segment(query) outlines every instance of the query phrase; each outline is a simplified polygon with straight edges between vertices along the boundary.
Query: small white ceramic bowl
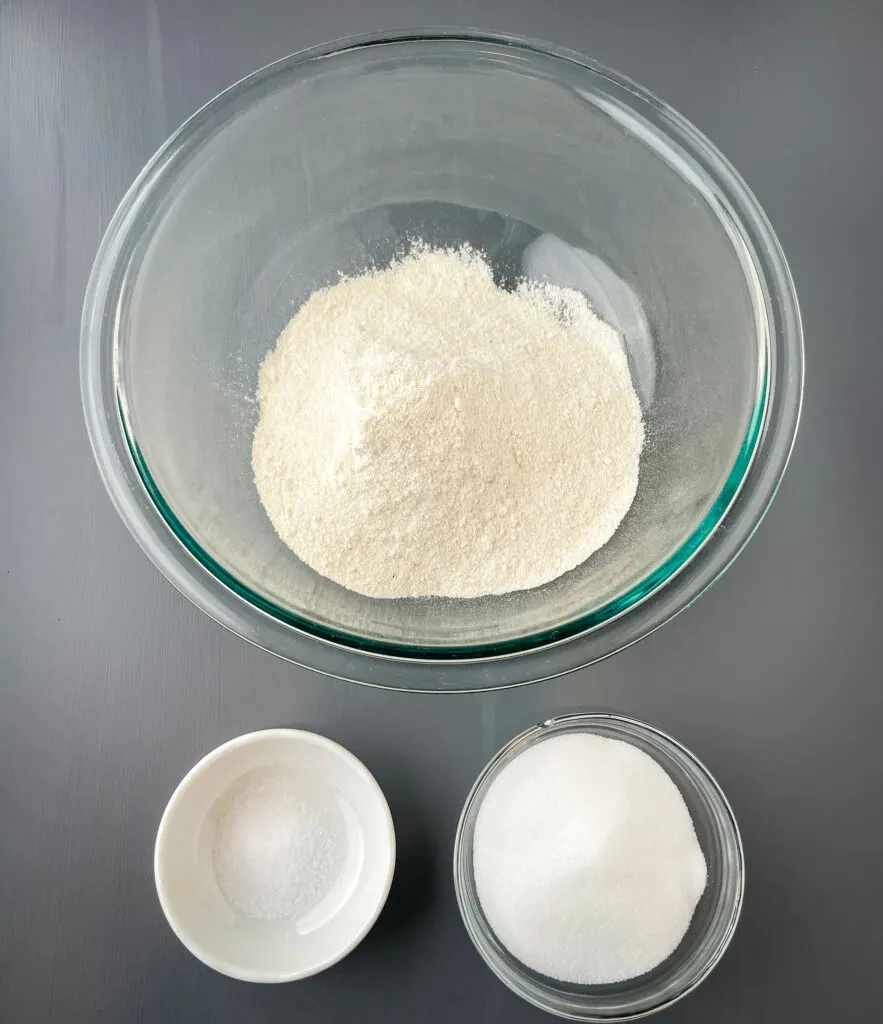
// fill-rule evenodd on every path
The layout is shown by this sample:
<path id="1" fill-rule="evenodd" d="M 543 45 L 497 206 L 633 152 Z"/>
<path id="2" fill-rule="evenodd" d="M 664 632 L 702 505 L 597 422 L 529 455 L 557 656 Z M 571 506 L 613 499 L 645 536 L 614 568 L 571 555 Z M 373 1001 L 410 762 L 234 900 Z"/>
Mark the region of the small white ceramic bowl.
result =
<path id="1" fill-rule="evenodd" d="M 374 777 L 354 755 L 325 737 L 299 730 L 277 729 L 244 734 L 216 748 L 190 770 L 173 793 L 160 822 L 153 859 L 158 898 L 170 926 L 187 949 L 208 966 L 231 977 L 252 982 L 285 982 L 304 978 L 328 968 L 352 951 L 370 930 L 387 899 L 395 864 L 395 835 L 388 804 Z M 308 773 L 313 781 L 328 788 L 329 797 L 338 805 L 346 825 L 347 847 L 343 871 L 321 904 L 301 919 L 259 920 L 246 918 L 230 906 L 218 887 L 213 862 L 214 841 L 225 795 L 246 773 L 277 765 Z"/>

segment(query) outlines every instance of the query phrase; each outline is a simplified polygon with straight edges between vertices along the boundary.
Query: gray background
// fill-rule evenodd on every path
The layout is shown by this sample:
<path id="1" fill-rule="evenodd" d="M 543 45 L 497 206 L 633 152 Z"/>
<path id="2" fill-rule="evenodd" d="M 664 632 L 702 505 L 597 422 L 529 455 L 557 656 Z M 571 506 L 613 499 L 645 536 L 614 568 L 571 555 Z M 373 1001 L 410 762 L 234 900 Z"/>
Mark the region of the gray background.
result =
<path id="1" fill-rule="evenodd" d="M 748 868 L 746 908 L 732 947 L 711 979 L 665 1018 L 674 1022 L 852 1021 L 877 1018 L 883 997 L 883 854 L 879 582 L 883 491 L 880 305 L 883 264 L 883 6 L 872 1 L 627 2 L 318 0 L 0 0 L 0 1018 L 4 1023 L 84 1021 L 537 1022 L 545 1018 L 497 984 L 474 952 L 458 918 L 448 867 L 458 810 L 476 773 L 498 746 L 528 724 L 564 708 L 610 708 L 651 720 L 679 737 L 705 759 L 727 790 L 743 829 Z M 704 129 L 741 170 L 771 217 L 791 262 L 804 312 L 808 370 L 805 413 L 794 457 L 771 513 L 733 569 L 697 604 L 649 639 L 607 662 L 558 681 L 498 695 L 427 697 L 373 691 L 308 674 L 249 647 L 195 610 L 153 569 L 116 518 L 94 469 L 82 421 L 77 376 L 78 317 L 90 263 L 113 208 L 145 160 L 178 123 L 232 80 L 291 51 L 343 34 L 431 22 L 528 33 L 582 50 L 645 83 Z M 242 731 L 287 724 L 306 726 L 339 740 L 366 761 L 388 794 L 400 838 L 400 863 L 388 905 L 373 933 L 352 956 L 322 976 L 286 987 L 248 986 L 213 973 L 184 952 L 164 922 L 152 887 L 151 848 L 163 805 L 183 773 L 208 749 Z"/>

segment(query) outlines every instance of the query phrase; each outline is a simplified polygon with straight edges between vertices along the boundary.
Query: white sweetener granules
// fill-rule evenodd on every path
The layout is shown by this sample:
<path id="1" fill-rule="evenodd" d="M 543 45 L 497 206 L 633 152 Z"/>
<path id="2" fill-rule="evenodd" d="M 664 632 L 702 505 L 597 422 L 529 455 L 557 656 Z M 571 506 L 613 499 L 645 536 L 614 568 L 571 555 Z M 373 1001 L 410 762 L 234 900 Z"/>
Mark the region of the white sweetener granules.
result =
<path id="1" fill-rule="evenodd" d="M 473 843 L 473 864 L 478 897 L 489 924 L 503 945 L 528 967 L 557 980 L 582 984 L 612 983 L 641 975 L 664 961 L 682 941 L 706 884 L 707 868 L 686 804 L 674 782 L 654 759 L 628 742 L 587 734 L 555 736 L 523 751 L 501 771 L 487 792 L 477 815 Z"/>
<path id="2" fill-rule="evenodd" d="M 341 874 L 348 846 L 344 818 L 329 788 L 306 773 L 281 764 L 247 773 L 233 785 L 222 800 L 213 849 L 214 870 L 220 890 L 228 903 L 245 917 L 265 920 L 298 919 L 318 905 Z"/>
<path id="3" fill-rule="evenodd" d="M 466 598 L 536 587 L 574 568 L 610 539 L 634 499 L 643 434 L 642 416 L 619 335 L 596 316 L 580 293 L 551 285 L 525 282 L 513 292 L 496 287 L 488 264 L 475 251 L 418 249 L 386 270 L 366 273 L 315 292 L 287 325 L 261 369 L 258 392 L 260 415 L 253 442 L 253 469 L 259 497 L 279 537 L 318 573 L 355 591 L 380 598 L 442 596 Z"/>

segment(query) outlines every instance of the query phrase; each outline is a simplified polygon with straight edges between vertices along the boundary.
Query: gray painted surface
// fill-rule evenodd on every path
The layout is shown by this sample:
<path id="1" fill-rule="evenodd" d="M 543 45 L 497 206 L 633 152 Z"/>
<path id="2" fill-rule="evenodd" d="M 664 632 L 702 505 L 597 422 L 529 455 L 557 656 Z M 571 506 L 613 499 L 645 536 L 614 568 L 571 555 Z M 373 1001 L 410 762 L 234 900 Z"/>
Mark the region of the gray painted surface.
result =
<path id="1" fill-rule="evenodd" d="M 580 707 L 617 709 L 668 728 L 707 761 L 730 796 L 744 833 L 749 882 L 743 920 L 730 951 L 709 982 L 664 1018 L 673 1022 L 871 1021 L 883 1000 L 883 887 L 881 630 L 877 594 L 883 490 L 880 303 L 883 225 L 883 7 L 874 2 L 588 2 L 388 0 L 261 0 L 0 0 L 0 1021 L 12 1023 L 85 1021 L 512 1022 L 547 1019 L 512 996 L 487 973 L 461 927 L 449 878 L 455 820 L 471 782 L 488 757 L 518 730 L 550 713 Z M 440 22 L 533 34 L 582 50 L 647 84 L 704 129 L 744 174 L 771 217 L 790 259 L 805 313 L 808 375 L 804 421 L 790 470 L 763 527 L 733 568 L 699 603 L 649 639 L 603 664 L 564 679 L 496 696 L 430 697 L 378 692 L 311 675 L 250 648 L 192 608 L 149 564 L 114 513 L 93 467 L 80 412 L 77 375 L 78 317 L 89 266 L 113 207 L 150 153 L 194 109 L 236 78 L 295 49 L 351 32 Z M 165 924 L 153 891 L 150 852 L 165 800 L 187 768 L 212 747 L 245 730 L 285 724 L 305 726 L 340 740 L 368 763 L 387 792 L 400 836 L 399 867 L 388 907 L 368 940 L 346 961 L 316 979 L 281 987 L 248 986 L 214 974 L 185 953 Z"/>

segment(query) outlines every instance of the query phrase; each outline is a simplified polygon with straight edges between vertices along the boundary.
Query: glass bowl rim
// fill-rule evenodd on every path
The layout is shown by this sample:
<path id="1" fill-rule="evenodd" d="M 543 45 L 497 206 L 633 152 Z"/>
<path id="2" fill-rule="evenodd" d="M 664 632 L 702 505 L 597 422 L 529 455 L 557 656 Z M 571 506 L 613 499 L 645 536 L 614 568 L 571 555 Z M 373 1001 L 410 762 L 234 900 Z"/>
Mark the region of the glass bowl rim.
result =
<path id="1" fill-rule="evenodd" d="M 457 903 L 465 929 L 481 958 L 496 977 L 519 997 L 548 1013 L 590 1024 L 606 1024 L 643 1018 L 664 1010 L 683 999 L 706 979 L 720 961 L 729 946 L 739 921 L 744 900 L 745 878 L 744 848 L 738 823 L 724 791 L 703 761 L 674 737 L 650 723 L 621 714 L 606 712 L 571 712 L 552 717 L 528 727 L 514 737 L 495 753 L 477 776 L 464 803 L 456 828 L 453 856 L 453 880 Z M 465 896 L 466 880 L 473 875 L 468 862 L 472 847 L 465 844 L 464 835 L 468 825 L 474 827 L 480 805 L 479 799 L 507 764 L 524 751 L 557 734 L 580 732 L 595 733 L 591 726 L 596 723 L 609 724 L 621 728 L 626 737 L 640 735 L 655 749 L 670 752 L 689 763 L 706 788 L 720 804 L 726 832 L 734 854 L 735 893 L 725 926 L 711 954 L 682 989 L 655 1005 L 624 1014 L 597 1016 L 588 1011 L 578 1014 L 565 1011 L 513 987 L 507 972 L 487 938 L 489 927 L 476 915 Z M 518 964 L 517 958 L 507 953 L 513 963 Z M 518 975 L 518 968 L 509 968 L 512 974 Z"/>
<path id="2" fill-rule="evenodd" d="M 557 675 L 608 656 L 646 635 L 688 604 L 724 571 L 756 528 L 775 492 L 793 446 L 802 402 L 803 361 L 801 324 L 795 291 L 781 248 L 759 204 L 723 155 L 687 120 L 633 81 L 578 53 L 533 39 L 468 30 L 431 29 L 350 37 L 301 51 L 256 71 L 226 89 L 189 118 L 154 155 L 124 197 L 103 238 L 88 285 L 81 328 L 81 388 L 89 436 L 104 483 L 121 517 L 147 554 L 174 585 L 213 618 L 263 649 L 323 673 L 375 685 L 417 690 L 498 688 Z M 716 198 L 739 213 L 739 234 L 754 242 L 749 254 L 761 288 L 770 329 L 761 361 L 758 394 L 737 458 L 717 498 L 691 535 L 662 564 L 626 592 L 601 607 L 539 632 L 495 643 L 437 647 L 378 640 L 334 629 L 282 608 L 246 586 L 202 548 L 181 523 L 154 482 L 132 431 L 119 372 L 119 331 L 115 312 L 143 226 L 144 210 L 165 183 L 164 176 L 214 116 L 222 126 L 226 107 L 247 91 L 330 55 L 403 43 L 483 44 L 558 62 L 628 93 L 629 100 L 660 120 L 658 130 L 687 149 Z M 753 472 L 757 476 L 752 512 L 733 523 L 726 543 L 714 544 L 721 524 L 734 511 Z M 507 667 L 473 686 L 463 678 L 462 668 L 482 662 Z M 672 582 L 685 578 L 688 584 L 637 623 L 634 613 L 671 589 Z M 777 340 L 789 365 L 780 385 L 783 395 L 773 408 Z M 554 665 L 526 664 L 534 656 L 555 648 Z M 616 634 L 601 642 L 605 628 L 619 624 Z M 442 666 L 445 680 L 431 677 Z"/>

